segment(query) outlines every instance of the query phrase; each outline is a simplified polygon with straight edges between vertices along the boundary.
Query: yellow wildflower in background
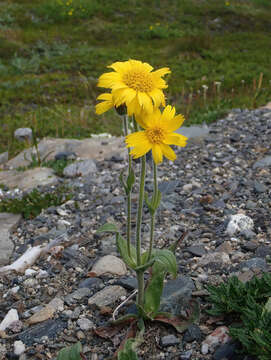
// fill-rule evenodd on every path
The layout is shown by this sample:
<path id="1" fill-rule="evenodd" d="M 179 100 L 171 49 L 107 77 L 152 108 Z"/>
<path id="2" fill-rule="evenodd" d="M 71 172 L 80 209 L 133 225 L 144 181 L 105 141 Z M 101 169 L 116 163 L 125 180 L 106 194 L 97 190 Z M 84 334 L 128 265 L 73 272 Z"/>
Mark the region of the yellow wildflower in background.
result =
<path id="1" fill-rule="evenodd" d="M 228 1 L 226 1 L 225 4 L 226 6 L 230 6 L 230 2 Z"/>
<path id="2" fill-rule="evenodd" d="M 133 149 L 129 152 L 135 159 L 143 156 L 151 150 L 154 161 L 157 164 L 163 162 L 163 156 L 173 161 L 176 159 L 176 155 L 169 145 L 176 145 L 182 147 L 186 146 L 187 137 L 174 132 L 182 125 L 184 118 L 182 115 L 175 116 L 175 108 L 168 105 L 162 114 L 158 108 L 156 108 L 153 113 L 148 115 L 143 118 L 137 118 L 137 121 L 144 130 L 130 134 L 126 138 L 127 147 Z"/>
<path id="3" fill-rule="evenodd" d="M 162 90 L 163 89 L 167 88 L 167 83 L 161 78 L 170 72 L 169 68 L 164 68 L 154 71 L 152 66 L 146 63 L 132 59 L 124 62 L 116 62 L 109 66 L 107 66 L 115 71 L 113 72 L 106 73 L 100 76 L 98 84 L 99 87 L 108 88 L 112 90 L 112 97 L 114 101 L 114 105 L 119 104 L 126 104 L 128 115 L 139 114 L 143 111 L 149 113 L 153 112 L 154 107 L 158 107 L 161 105 L 165 106 L 165 97 Z"/>

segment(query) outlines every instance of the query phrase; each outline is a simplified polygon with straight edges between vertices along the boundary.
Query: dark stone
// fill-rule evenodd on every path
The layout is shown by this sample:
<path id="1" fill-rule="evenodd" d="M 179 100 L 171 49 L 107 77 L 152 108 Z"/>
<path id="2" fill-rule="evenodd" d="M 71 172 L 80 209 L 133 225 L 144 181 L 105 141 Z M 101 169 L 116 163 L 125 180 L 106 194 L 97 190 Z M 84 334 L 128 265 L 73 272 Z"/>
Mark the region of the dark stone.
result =
<path id="1" fill-rule="evenodd" d="M 258 257 L 262 258 L 266 258 L 266 257 L 271 255 L 271 247 L 266 245 L 260 245 L 257 249 L 255 255 Z"/>
<path id="2" fill-rule="evenodd" d="M 135 290 L 137 287 L 137 279 L 134 277 L 124 277 L 119 279 L 114 283 L 117 285 L 119 285 L 123 287 L 129 291 Z"/>
<path id="3" fill-rule="evenodd" d="M 250 240 L 256 236 L 255 232 L 253 232 L 253 231 L 249 229 L 244 229 L 246 230 L 241 231 L 240 235 L 244 236 L 246 238 L 244 239 Z"/>
<path id="4" fill-rule="evenodd" d="M 242 248 L 243 249 L 247 251 L 255 251 L 257 249 L 258 245 L 256 242 L 252 241 L 249 241 L 247 242 L 241 246 Z"/>
<path id="5" fill-rule="evenodd" d="M 103 282 L 102 281 L 100 278 L 92 277 L 94 278 L 88 278 L 83 280 L 79 283 L 78 288 L 88 288 L 90 289 L 99 285 Z"/>
<path id="6" fill-rule="evenodd" d="M 191 358 L 193 351 L 194 350 L 190 350 L 183 352 L 180 356 L 180 360 L 189 360 Z"/>
<path id="7" fill-rule="evenodd" d="M 232 360 L 236 359 L 236 353 L 237 347 L 235 343 L 230 342 L 225 344 L 224 344 L 218 348 L 215 352 L 213 356 L 213 360 Z"/>
<path id="8" fill-rule="evenodd" d="M 88 270 L 93 264 L 94 260 L 87 257 L 71 247 L 65 249 L 62 253 L 62 260 L 64 260 L 64 266 L 68 268 L 73 268 L 78 267 L 78 266 Z"/>
<path id="9" fill-rule="evenodd" d="M 206 253 L 206 251 L 203 245 L 193 245 L 195 246 L 190 246 L 183 251 L 185 251 L 190 253 L 195 256 L 200 256 L 198 257 L 205 255 Z"/>
<path id="10" fill-rule="evenodd" d="M 37 343 L 41 337 L 46 336 L 50 339 L 51 339 L 55 338 L 57 334 L 64 330 L 67 326 L 67 322 L 66 321 L 58 320 L 51 320 L 51 319 L 41 323 L 40 323 L 27 329 L 27 330 L 19 334 L 18 337 L 24 344 L 28 346 L 32 346 L 36 341 Z"/>
<path id="11" fill-rule="evenodd" d="M 160 191 L 164 194 L 173 192 L 179 184 L 179 182 L 178 180 L 175 180 L 171 181 L 162 181 L 159 185 L 158 187 Z"/>
<path id="12" fill-rule="evenodd" d="M 160 311 L 169 312 L 175 315 L 180 315 L 185 308 L 186 308 L 191 297 L 192 292 L 195 288 L 193 280 L 189 277 L 182 276 L 174 280 L 169 280 L 165 285 L 163 291 L 161 300 Z"/>
<path id="13" fill-rule="evenodd" d="M 69 305 L 70 306 L 75 303 L 82 300 L 83 298 L 88 297 L 91 295 L 91 291 L 89 288 L 81 287 L 81 288 L 74 291 L 73 293 L 66 295 L 64 299 L 65 303 Z"/>
<path id="14" fill-rule="evenodd" d="M 74 152 L 68 151 L 62 151 L 64 152 L 59 152 L 55 155 L 55 159 L 56 161 L 63 160 L 75 160 L 77 156 L 76 155 Z"/>
<path id="15" fill-rule="evenodd" d="M 171 335 L 166 335 L 161 338 L 161 346 L 165 347 L 179 344 L 180 342 L 179 338 L 175 337 L 177 336 Z"/>
<path id="16" fill-rule="evenodd" d="M 251 200 L 248 200 L 246 203 L 246 209 L 252 210 L 256 208 L 257 207 L 257 203 Z"/>
<path id="17" fill-rule="evenodd" d="M 124 158 L 118 155 L 113 155 L 110 160 L 111 161 L 117 163 L 125 161 L 124 160 Z"/>
<path id="18" fill-rule="evenodd" d="M 201 331 L 198 325 L 194 324 L 191 324 L 187 329 L 184 334 L 183 338 L 183 342 L 187 343 L 188 342 L 197 341 L 201 340 Z"/>

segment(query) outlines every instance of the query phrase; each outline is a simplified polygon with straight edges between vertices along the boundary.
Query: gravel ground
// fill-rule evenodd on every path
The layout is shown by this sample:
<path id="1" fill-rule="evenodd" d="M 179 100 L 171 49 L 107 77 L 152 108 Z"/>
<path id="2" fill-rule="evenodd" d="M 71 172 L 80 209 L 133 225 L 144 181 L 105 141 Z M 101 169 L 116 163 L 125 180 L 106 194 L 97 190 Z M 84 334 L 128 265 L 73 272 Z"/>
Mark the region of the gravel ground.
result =
<path id="1" fill-rule="evenodd" d="M 189 360 L 222 359 L 214 355 L 215 348 L 210 348 L 207 354 L 202 346 L 206 337 L 220 326 L 229 324 L 220 319 L 211 321 L 204 311 L 206 307 L 205 284 L 217 284 L 234 274 L 244 281 L 250 279 L 252 275 L 270 271 L 270 266 L 266 260 L 271 254 L 270 242 L 271 238 L 270 212 L 271 208 L 271 110 L 263 109 L 254 111 L 234 110 L 224 119 L 212 125 L 209 134 L 203 139 L 190 141 L 186 148 L 176 150 L 179 156 L 174 163 L 164 162 L 158 169 L 159 185 L 164 197 L 158 212 L 155 236 L 157 247 L 163 247 L 180 238 L 185 231 L 189 232 L 177 251 L 179 279 L 192 297 L 200 302 L 202 309 L 201 322 L 182 334 L 178 334 L 173 328 L 155 323 L 146 325 L 145 340 L 139 350 L 139 359 L 185 359 Z M 12 261 L 16 259 L 31 246 L 43 245 L 52 239 L 61 238 L 61 243 L 51 248 L 49 253 L 43 255 L 23 274 L 8 273 L 0 276 L 0 321 L 10 309 L 17 309 L 18 319 L 4 331 L 0 331 L 0 359 L 54 359 L 62 347 L 81 341 L 86 359 L 99 360 L 111 358 L 126 332 L 121 329 L 108 340 L 95 335 L 95 328 L 107 324 L 116 306 L 132 292 L 136 285 L 132 273 L 117 259 L 114 237 L 107 234 L 95 235 L 97 228 L 105 222 L 114 222 L 125 232 L 124 194 L 119 185 L 119 172 L 127 167 L 126 159 L 115 156 L 96 163 L 98 174 L 66 180 L 60 179 L 59 184 L 68 183 L 74 195 L 71 200 L 59 207 L 51 207 L 32 220 L 22 220 L 12 235 L 15 247 Z M 145 208 L 143 223 L 143 247 L 147 244 L 149 228 L 148 212 Z M 147 190 L 151 190 L 150 172 L 152 164 L 148 163 Z M 19 357 L 19 344 L 15 342 L 20 340 L 25 344 L 25 350 Z M 135 186 L 132 214 L 136 213 L 136 190 Z M 248 356 L 236 357 L 231 359 L 253 359 Z M 139 173 L 139 163 L 134 163 L 135 169 Z M 42 191 L 52 191 L 49 186 Z M 126 308 L 133 305 L 129 301 Z"/>

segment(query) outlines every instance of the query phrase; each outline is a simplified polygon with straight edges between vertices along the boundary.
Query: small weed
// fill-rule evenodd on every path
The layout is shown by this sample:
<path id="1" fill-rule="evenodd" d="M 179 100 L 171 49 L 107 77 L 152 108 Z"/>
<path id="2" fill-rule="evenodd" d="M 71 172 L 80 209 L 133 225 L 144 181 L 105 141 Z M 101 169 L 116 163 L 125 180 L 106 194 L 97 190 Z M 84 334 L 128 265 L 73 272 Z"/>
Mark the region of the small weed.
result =
<path id="1" fill-rule="evenodd" d="M 231 277 L 227 283 L 223 283 L 218 286 L 208 286 L 208 290 L 210 295 L 208 299 L 212 305 L 211 309 L 206 312 L 214 316 L 225 315 L 231 315 L 235 320 L 236 325 L 230 327 L 230 335 L 241 343 L 245 351 L 252 355 L 256 355 L 261 360 L 267 360 L 271 358 L 271 311 L 270 307 L 271 297 L 271 274 L 266 273 L 259 279 L 256 277 L 244 284 L 235 277 Z"/>
<path id="2" fill-rule="evenodd" d="M 56 189 L 49 193 L 43 193 L 36 189 L 29 193 L 24 195 L 21 199 L 19 198 L 11 199 L 5 198 L 0 201 L 0 212 L 21 213 L 25 219 L 33 218 L 40 214 L 41 211 L 51 206 L 58 206 L 71 199 L 72 195 L 70 189 L 64 186 Z"/>

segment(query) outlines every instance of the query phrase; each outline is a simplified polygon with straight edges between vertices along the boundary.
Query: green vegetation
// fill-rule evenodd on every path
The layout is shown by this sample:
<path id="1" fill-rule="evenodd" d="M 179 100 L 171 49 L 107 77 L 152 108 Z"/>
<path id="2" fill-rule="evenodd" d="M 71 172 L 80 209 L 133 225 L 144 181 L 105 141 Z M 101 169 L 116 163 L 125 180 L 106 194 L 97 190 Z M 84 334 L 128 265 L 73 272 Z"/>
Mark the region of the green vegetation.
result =
<path id="1" fill-rule="evenodd" d="M 11 199 L 5 198 L 0 201 L 0 212 L 21 213 L 25 219 L 33 218 L 40 214 L 41 211 L 51 206 L 58 206 L 71 199 L 72 195 L 70 190 L 67 187 L 63 186 L 53 190 L 49 193 L 43 193 L 35 189 L 29 193 L 24 195 L 20 198 Z"/>
<path id="2" fill-rule="evenodd" d="M 222 0 L 117 0 L 38 0 L 34 3 L 29 0 L 1 0 L 0 8 L 0 152 L 8 149 L 13 156 L 24 146 L 13 139 L 13 132 L 17 127 L 33 126 L 39 138 L 48 136 L 84 138 L 99 132 L 109 132 L 116 135 L 121 134 L 121 123 L 113 110 L 101 116 L 95 115 L 94 106 L 101 89 L 96 88 L 97 78 L 106 70 L 106 66 L 115 61 L 133 58 L 148 62 L 156 68 L 169 65 L 173 73 L 168 77 L 169 89 L 167 93 L 168 102 L 175 104 L 178 111 L 184 113 L 187 119 L 186 124 L 214 121 L 233 107 L 247 107 L 252 108 L 265 104 L 271 97 L 270 32 L 271 1 L 267 0 L 231 0 L 227 2 Z M 204 100 L 202 85 L 207 85 L 208 89 Z M 214 83 L 221 82 L 221 86 Z"/>
<path id="3" fill-rule="evenodd" d="M 232 338 L 238 340 L 242 345 L 244 350 L 251 355 L 256 355 L 261 360 L 267 360 L 271 358 L 271 274 L 265 273 L 260 280 L 256 277 L 244 284 L 235 277 L 230 278 L 227 283 L 223 283 L 218 286 L 209 286 L 208 289 L 210 296 L 208 300 L 212 303 L 212 309 L 207 312 L 215 316 L 222 315 L 232 315 L 228 319 L 235 324 L 230 327 L 230 334 Z"/>

